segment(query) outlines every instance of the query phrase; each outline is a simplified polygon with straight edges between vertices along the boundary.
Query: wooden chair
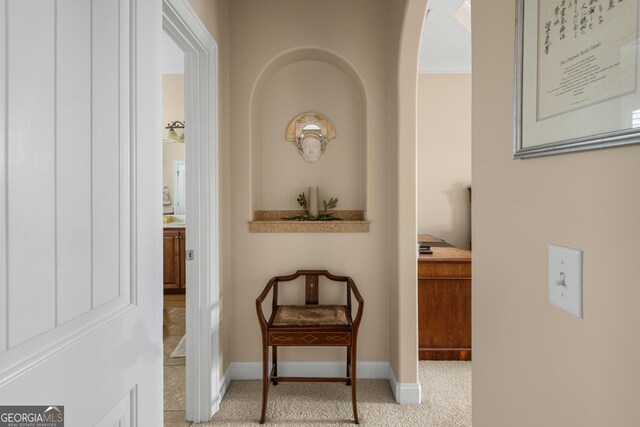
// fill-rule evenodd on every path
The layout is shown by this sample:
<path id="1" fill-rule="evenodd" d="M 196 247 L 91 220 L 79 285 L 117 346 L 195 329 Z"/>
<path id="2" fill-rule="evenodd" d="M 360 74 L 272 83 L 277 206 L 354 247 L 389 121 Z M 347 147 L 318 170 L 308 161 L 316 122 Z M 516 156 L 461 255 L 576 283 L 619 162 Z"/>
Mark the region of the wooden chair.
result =
<path id="1" fill-rule="evenodd" d="M 351 386 L 354 423 L 359 424 L 356 394 L 356 374 L 357 336 L 363 312 L 364 301 L 351 277 L 336 276 L 325 270 L 300 270 L 289 276 L 277 276 L 271 279 L 255 302 L 262 335 L 263 383 L 263 397 L 260 423 L 265 423 L 269 388 L 270 383 L 276 385 L 280 382 L 343 382 Z M 343 346 L 347 348 L 345 377 L 278 377 L 277 354 L 277 346 Z M 318 291 L 319 276 L 323 276 L 333 281 L 346 283 L 346 305 L 318 305 Z M 305 305 L 278 305 L 278 286 L 280 282 L 291 281 L 301 276 L 306 276 Z M 269 321 L 266 320 L 261 305 L 273 288 L 272 312 Z M 358 302 L 358 311 L 354 322 L 351 315 L 351 293 Z M 269 374 L 269 346 L 272 346 L 272 368 Z"/>

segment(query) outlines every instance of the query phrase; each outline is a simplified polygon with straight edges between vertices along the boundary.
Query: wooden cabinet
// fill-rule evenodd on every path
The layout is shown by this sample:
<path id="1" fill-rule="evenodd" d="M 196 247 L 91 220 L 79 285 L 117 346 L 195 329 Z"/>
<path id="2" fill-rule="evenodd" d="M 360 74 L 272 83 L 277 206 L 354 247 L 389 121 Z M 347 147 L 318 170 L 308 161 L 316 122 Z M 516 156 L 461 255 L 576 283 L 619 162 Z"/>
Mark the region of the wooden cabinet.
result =
<path id="1" fill-rule="evenodd" d="M 184 293 L 186 285 L 185 258 L 185 246 L 186 236 L 184 228 L 165 228 L 163 232 L 163 264 L 164 262 L 163 274 L 164 290 L 168 293 Z"/>
<path id="2" fill-rule="evenodd" d="M 438 246 L 434 243 L 432 255 L 419 255 L 418 262 L 418 282 L 419 360 L 471 360 L 471 252 L 453 247 Z"/>

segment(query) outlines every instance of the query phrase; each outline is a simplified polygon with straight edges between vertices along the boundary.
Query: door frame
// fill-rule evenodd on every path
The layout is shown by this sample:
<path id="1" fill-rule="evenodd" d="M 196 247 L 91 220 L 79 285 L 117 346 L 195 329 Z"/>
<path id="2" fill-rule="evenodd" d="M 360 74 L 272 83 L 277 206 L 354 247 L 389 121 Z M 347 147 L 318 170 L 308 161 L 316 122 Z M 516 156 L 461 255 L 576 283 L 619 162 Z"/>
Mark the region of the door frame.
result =
<path id="1" fill-rule="evenodd" d="M 195 259 L 186 262 L 186 416 L 188 421 L 207 422 L 218 410 L 220 401 L 219 284 L 220 280 L 219 241 L 219 192 L 218 91 L 217 44 L 186 0 L 163 0 L 163 29 L 185 53 L 185 120 L 188 124 L 185 131 L 186 186 L 187 190 L 186 249 L 195 251 Z"/>

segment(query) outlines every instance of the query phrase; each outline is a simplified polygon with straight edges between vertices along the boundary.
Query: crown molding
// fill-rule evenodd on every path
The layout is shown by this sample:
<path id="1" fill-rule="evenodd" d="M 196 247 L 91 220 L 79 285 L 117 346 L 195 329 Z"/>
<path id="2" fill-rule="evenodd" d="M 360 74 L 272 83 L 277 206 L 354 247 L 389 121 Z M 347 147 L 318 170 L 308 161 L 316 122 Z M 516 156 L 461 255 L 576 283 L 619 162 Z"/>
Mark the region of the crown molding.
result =
<path id="1" fill-rule="evenodd" d="M 472 68 L 471 64 L 459 63 L 440 63 L 438 64 L 420 64 L 419 69 L 419 73 L 424 74 L 472 74 Z"/>

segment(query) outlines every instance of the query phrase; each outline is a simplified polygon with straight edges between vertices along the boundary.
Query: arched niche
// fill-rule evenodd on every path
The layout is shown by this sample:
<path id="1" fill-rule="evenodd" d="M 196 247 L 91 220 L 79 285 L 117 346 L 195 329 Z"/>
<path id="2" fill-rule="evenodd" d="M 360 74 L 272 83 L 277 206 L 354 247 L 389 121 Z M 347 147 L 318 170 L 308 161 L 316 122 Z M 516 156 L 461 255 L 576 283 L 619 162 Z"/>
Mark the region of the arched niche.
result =
<path id="1" fill-rule="evenodd" d="M 319 186 L 321 198 L 340 197 L 339 210 L 366 211 L 366 93 L 361 78 L 350 64 L 335 53 L 317 47 L 306 47 L 285 52 L 268 63 L 258 76 L 251 95 L 251 115 L 250 124 L 251 146 L 252 206 L 254 211 L 265 210 L 284 210 L 297 209 L 296 195 L 310 186 Z M 293 117 L 305 111 L 318 111 L 327 116 L 335 125 L 337 137 L 328 144 L 325 154 L 317 163 L 309 164 L 301 158 L 294 144 L 285 140 L 286 127 Z"/>

